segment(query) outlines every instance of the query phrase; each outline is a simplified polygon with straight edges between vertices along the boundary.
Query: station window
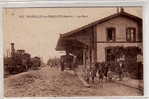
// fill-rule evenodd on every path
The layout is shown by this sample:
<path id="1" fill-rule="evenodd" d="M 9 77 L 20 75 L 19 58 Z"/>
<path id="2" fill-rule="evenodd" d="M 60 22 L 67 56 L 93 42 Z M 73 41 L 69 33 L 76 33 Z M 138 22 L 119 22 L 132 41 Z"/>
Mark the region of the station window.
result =
<path id="1" fill-rule="evenodd" d="M 107 28 L 107 41 L 115 41 L 115 28 Z"/>
<path id="2" fill-rule="evenodd" d="M 126 40 L 130 42 L 132 41 L 136 41 L 136 28 L 127 28 L 126 31 Z"/>

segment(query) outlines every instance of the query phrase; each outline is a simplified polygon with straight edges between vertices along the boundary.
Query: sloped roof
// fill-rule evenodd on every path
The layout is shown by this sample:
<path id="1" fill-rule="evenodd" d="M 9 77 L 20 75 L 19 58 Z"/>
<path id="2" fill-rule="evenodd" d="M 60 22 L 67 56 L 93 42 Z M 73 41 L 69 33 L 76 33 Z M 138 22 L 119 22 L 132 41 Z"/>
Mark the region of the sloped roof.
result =
<path id="1" fill-rule="evenodd" d="M 141 24 L 142 24 L 142 19 L 136 16 L 130 14 L 123 11 L 122 11 L 118 13 L 116 13 L 107 17 L 101 19 L 93 22 L 81 27 L 66 33 L 60 35 L 60 37 L 64 38 L 63 37 L 71 36 L 71 35 L 80 31 L 87 28 L 91 27 L 95 25 L 100 24 L 111 19 L 121 16 L 126 17 L 135 21 Z"/>
<path id="2" fill-rule="evenodd" d="M 140 24 L 142 25 L 142 19 L 136 16 L 130 14 L 123 11 L 118 12 L 120 13 L 116 13 L 107 17 L 103 18 L 93 22 L 81 27 L 66 33 L 62 34 L 60 34 L 60 37 L 57 44 L 56 49 L 57 50 L 64 50 L 64 46 L 63 46 L 62 42 L 65 42 L 65 39 L 71 39 L 71 37 L 70 36 L 76 33 L 77 33 L 82 30 L 86 29 L 90 27 L 92 27 L 98 24 L 100 24 L 107 21 L 120 16 L 128 18 L 135 21 Z"/>

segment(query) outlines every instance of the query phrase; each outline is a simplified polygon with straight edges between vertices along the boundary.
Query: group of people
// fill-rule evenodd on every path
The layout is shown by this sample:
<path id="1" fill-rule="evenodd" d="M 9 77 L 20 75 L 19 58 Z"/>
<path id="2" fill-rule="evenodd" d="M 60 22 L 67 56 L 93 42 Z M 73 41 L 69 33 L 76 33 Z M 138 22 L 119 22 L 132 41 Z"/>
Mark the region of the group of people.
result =
<path id="1" fill-rule="evenodd" d="M 110 82 L 111 81 L 112 81 L 113 76 L 113 72 L 118 71 L 117 72 L 119 79 L 120 80 L 124 79 L 123 78 L 124 70 L 124 66 L 122 62 L 119 63 L 118 66 L 114 67 L 115 66 L 110 66 L 110 64 L 103 62 L 99 63 L 95 63 L 93 67 L 92 67 L 87 70 L 87 79 L 86 79 L 89 84 L 91 78 L 92 83 L 94 83 L 96 76 L 98 79 L 99 83 L 103 83 L 104 78 L 105 80 Z M 115 71 L 114 70 L 115 68 Z"/>
<path id="2" fill-rule="evenodd" d="M 95 78 L 98 78 L 99 83 L 103 83 L 104 80 L 109 81 L 109 82 L 112 81 L 113 77 L 113 72 L 116 72 L 119 78 L 119 80 L 122 80 L 123 78 L 124 70 L 124 66 L 123 62 L 116 62 L 119 64 L 112 64 L 109 62 L 96 62 L 93 66 L 87 69 L 86 76 L 86 80 L 89 84 L 90 80 L 91 80 L 93 84 L 95 82 Z M 63 71 L 68 68 L 70 70 L 74 70 L 74 69 L 77 65 L 75 64 L 76 62 L 75 58 L 67 52 L 66 51 L 66 55 L 61 56 L 60 62 L 61 70 L 62 71 Z"/>

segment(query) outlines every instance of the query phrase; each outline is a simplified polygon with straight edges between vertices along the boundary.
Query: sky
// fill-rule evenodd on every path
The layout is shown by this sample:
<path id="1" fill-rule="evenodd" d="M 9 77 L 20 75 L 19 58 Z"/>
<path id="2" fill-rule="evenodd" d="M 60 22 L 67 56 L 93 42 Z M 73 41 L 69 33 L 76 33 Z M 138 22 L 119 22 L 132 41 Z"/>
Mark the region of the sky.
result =
<path id="1" fill-rule="evenodd" d="M 4 54 L 6 55 L 7 52 L 10 52 L 10 44 L 11 42 L 15 43 L 15 49 L 23 49 L 27 52 L 31 54 L 32 57 L 37 56 L 41 57 L 45 62 L 50 58 L 53 58 L 58 57 L 62 54 L 64 53 L 56 51 L 55 52 L 56 45 L 60 34 L 66 33 L 70 31 L 78 28 L 82 26 L 110 15 L 118 12 L 116 7 L 102 7 L 94 8 L 96 7 L 93 8 L 5 8 L 3 17 L 4 19 L 3 23 L 4 39 Z M 142 18 L 142 8 L 140 7 L 124 7 L 124 11 L 131 14 L 139 17 Z"/>

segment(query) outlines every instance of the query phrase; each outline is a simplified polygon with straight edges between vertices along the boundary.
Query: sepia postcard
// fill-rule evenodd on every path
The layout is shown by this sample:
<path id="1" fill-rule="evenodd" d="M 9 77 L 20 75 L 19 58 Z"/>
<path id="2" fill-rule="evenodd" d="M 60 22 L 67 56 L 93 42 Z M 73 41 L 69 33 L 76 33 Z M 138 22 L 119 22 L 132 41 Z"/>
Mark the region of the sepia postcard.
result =
<path id="1" fill-rule="evenodd" d="M 4 8 L 3 10 L 4 54 L 4 96 L 7 97 L 72 97 L 105 96 L 144 96 L 144 74 L 143 70 L 144 66 L 143 55 L 143 10 L 142 6 L 118 6 L 102 7 L 40 7 Z"/>

